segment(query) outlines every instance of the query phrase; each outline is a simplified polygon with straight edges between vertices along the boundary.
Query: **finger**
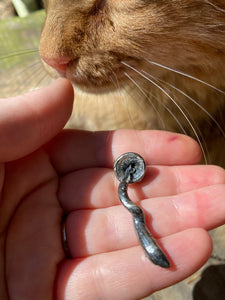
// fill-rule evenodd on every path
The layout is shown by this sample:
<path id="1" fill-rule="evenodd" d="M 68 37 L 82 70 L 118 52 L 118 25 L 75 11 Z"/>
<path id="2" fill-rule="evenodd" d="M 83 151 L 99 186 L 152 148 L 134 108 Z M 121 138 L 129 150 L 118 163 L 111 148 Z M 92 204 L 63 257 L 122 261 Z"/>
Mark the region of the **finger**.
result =
<path id="1" fill-rule="evenodd" d="M 155 238 L 170 235 L 188 228 L 199 227 L 209 230 L 225 223 L 225 205 L 224 201 L 225 185 L 217 185 L 197 190 L 191 193 L 187 193 L 176 196 L 164 198 L 157 198 L 141 201 L 140 205 L 145 213 L 147 226 Z M 131 214 L 122 206 L 118 205 L 113 207 L 94 210 L 85 210 L 75 211 L 69 214 L 66 220 L 66 232 L 69 249 L 72 257 L 78 257 L 118 250 L 133 246 L 138 244 Z"/>
<path id="2" fill-rule="evenodd" d="M 7 299 L 28 300 L 32 299 L 39 300 L 53 299 L 52 294 L 52 287 L 55 279 L 55 275 L 57 264 L 63 259 L 64 255 L 62 247 L 60 232 L 60 224 L 62 215 L 62 211 L 56 197 L 57 183 L 57 178 L 44 183 L 21 200 L 8 224 L 7 233 L 4 246 L 5 252 L 5 275 L 7 279 L 7 287 L 8 295 Z"/>
<path id="3" fill-rule="evenodd" d="M 140 299 L 158 290 L 171 285 L 189 276 L 202 266 L 208 258 L 212 250 L 212 243 L 208 233 L 201 229 L 191 229 L 166 237 L 161 240 L 162 249 L 166 249 L 172 266 L 170 269 L 164 269 L 152 264 L 145 256 L 141 247 L 135 247 L 127 249 L 93 256 L 83 259 L 66 260 L 61 265 L 59 269 L 56 283 L 57 293 L 57 299 L 67 300 L 68 299 L 101 299 L 103 294 L 105 299 L 124 299 Z"/>
<path id="4" fill-rule="evenodd" d="M 129 194 L 131 199 L 135 202 L 148 198 L 174 195 L 186 192 L 206 186 L 225 183 L 225 170 L 216 166 L 201 166 L 157 166 L 147 167 L 145 176 L 143 180 L 137 184 L 129 186 Z M 64 210 L 67 212 L 77 209 L 97 208 L 113 206 L 119 204 L 118 191 L 118 187 L 119 183 L 115 176 L 114 172 L 110 169 L 104 168 L 91 168 L 77 171 L 64 176 L 60 179 L 60 185 L 58 193 L 60 202 Z M 74 195 L 76 195 L 76 201 L 74 201 Z"/>
<path id="5" fill-rule="evenodd" d="M 0 138 L 1 142 L 0 153 L 0 160 L 5 161 L 14 160 L 27 154 L 32 152 L 55 136 L 63 127 L 67 121 L 72 111 L 73 95 L 73 89 L 68 80 L 60 79 L 53 83 L 48 87 L 20 96 L 12 98 L 0 100 Z"/>
<path id="6" fill-rule="evenodd" d="M 196 142 L 187 136 L 163 131 L 145 131 L 123 130 L 112 132 L 97 132 L 67 131 L 58 136 L 48 147 L 51 157 L 51 159 L 56 169 L 61 173 L 66 173 L 78 169 L 90 167 L 112 167 L 113 163 L 118 157 L 120 155 L 126 152 L 136 152 L 143 156 L 147 164 L 171 165 L 188 164 L 192 164 L 199 161 L 201 154 L 200 148 Z"/>

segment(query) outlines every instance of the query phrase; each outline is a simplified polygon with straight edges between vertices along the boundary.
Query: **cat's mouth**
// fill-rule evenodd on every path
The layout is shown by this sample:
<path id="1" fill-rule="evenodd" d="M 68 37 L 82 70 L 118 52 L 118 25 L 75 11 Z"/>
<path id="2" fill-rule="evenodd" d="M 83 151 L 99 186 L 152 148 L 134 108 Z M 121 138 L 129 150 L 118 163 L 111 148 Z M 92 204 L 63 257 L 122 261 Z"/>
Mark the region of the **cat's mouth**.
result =
<path id="1" fill-rule="evenodd" d="M 103 92 L 108 89 L 112 90 L 116 90 L 122 88 L 127 80 L 128 79 L 126 75 L 132 71 L 125 66 L 121 61 L 123 60 L 114 57 L 116 56 L 111 56 L 103 57 L 102 55 L 94 56 L 88 55 L 73 59 L 62 57 L 51 59 L 43 57 L 42 58 L 45 67 L 52 77 L 64 77 L 71 81 L 73 85 L 82 90 L 85 90 L 85 92 Z M 140 65 L 141 61 L 138 60 L 131 57 L 122 58 L 126 61 L 133 65 L 133 66 Z"/>
<path id="2" fill-rule="evenodd" d="M 113 71 L 105 69 L 104 72 L 93 70 L 90 66 L 90 70 L 81 70 L 78 68 L 74 69 L 76 68 L 70 67 L 63 75 L 63 72 L 59 73 L 60 75 L 65 77 L 71 81 L 74 85 L 81 89 L 90 90 L 96 89 L 99 91 L 102 89 L 108 88 L 113 89 L 117 89 L 118 87 L 118 82 L 122 82 L 122 76 L 119 74 L 123 73 L 118 69 Z"/>
<path id="3" fill-rule="evenodd" d="M 124 72 L 124 65 L 117 63 L 112 66 L 112 64 L 106 63 L 91 63 L 84 59 L 80 58 L 74 60 L 67 63 L 60 63 L 49 61 L 44 59 L 44 63 L 45 67 L 52 77 L 62 77 L 66 78 L 71 81 L 73 85 L 82 90 L 93 92 L 98 91 L 102 91 L 106 89 L 118 89 L 123 81 L 125 79 Z"/>

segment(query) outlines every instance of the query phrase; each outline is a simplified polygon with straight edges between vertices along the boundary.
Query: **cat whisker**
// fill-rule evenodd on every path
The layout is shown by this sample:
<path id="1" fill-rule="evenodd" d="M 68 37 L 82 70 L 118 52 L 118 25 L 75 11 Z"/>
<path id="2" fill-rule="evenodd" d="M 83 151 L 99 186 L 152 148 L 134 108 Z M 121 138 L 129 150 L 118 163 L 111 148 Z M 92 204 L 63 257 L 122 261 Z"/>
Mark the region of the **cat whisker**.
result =
<path id="1" fill-rule="evenodd" d="M 38 86 L 36 87 L 39 87 L 41 83 L 48 75 L 49 74 L 45 73 L 43 75 L 39 80 L 36 85 Z M 41 72 L 39 72 L 38 75 L 43 73 Z"/>
<path id="2" fill-rule="evenodd" d="M 23 69 L 15 73 L 14 77 L 19 78 L 23 78 L 24 76 L 20 76 L 25 73 L 26 74 L 27 72 L 29 76 L 25 76 L 30 80 L 26 80 L 25 84 L 28 85 L 29 82 L 33 82 L 32 81 L 35 77 L 35 81 L 36 81 L 36 77 L 44 71 L 45 72 L 42 67 L 39 60 L 38 60 L 27 66 Z M 36 83 L 34 84 L 37 86 L 39 86 Z M 30 72 L 32 72 L 31 74 L 30 76 Z"/>
<path id="3" fill-rule="evenodd" d="M 168 112 L 173 118 L 180 128 L 182 133 L 183 132 L 186 135 L 188 135 L 185 129 L 184 128 L 181 123 L 176 116 L 164 103 L 160 102 L 159 101 L 155 96 L 151 95 L 151 97 L 152 97 L 162 105 Z M 160 114 L 156 108 L 153 104 L 148 95 L 147 94 L 148 90 L 147 92 L 144 88 L 142 88 L 139 86 L 137 86 L 141 91 L 143 93 L 147 100 L 151 104 L 158 115 L 162 124 L 164 129 L 166 128 L 165 124 Z M 126 73 L 129 79 L 131 79 L 131 77 Z M 136 86 L 134 79 L 133 82 Z M 146 91 L 146 93 L 144 92 Z"/>
<path id="4" fill-rule="evenodd" d="M 111 68 L 111 70 L 112 72 L 116 80 L 116 81 L 111 77 L 113 76 L 110 76 L 110 78 L 116 90 L 119 90 L 120 93 L 120 88 L 117 82 L 116 83 L 117 80 L 116 75 L 113 71 Z M 118 114 L 116 112 L 117 108 L 116 110 L 116 106 L 114 100 L 112 103 L 114 111 L 115 117 L 115 119 L 119 120 L 118 119 Z M 122 99 L 124 100 L 123 96 Z"/>
<path id="5" fill-rule="evenodd" d="M 34 63 L 40 62 L 41 65 L 40 57 L 35 55 L 35 61 L 33 57 L 32 57 L 25 61 L 18 59 L 17 60 L 18 56 L 16 55 L 12 55 L 10 58 L 10 56 L 7 58 L 8 62 L 6 61 L 5 63 L 5 59 L 1 59 L 1 56 L 0 59 L 0 65 L 2 64 L 3 66 L 0 71 L 1 74 L 2 72 L 4 77 L 4 71 L 10 69 L 10 73 L 7 74 L 13 74 L 14 76 L 14 78 L 29 67 L 30 63 L 36 62 Z M 17 73 L 14 73 L 18 66 L 22 70 Z M 8 75 L 7 76 L 8 78 Z"/>
<path id="6" fill-rule="evenodd" d="M 222 9 L 216 5 L 207 0 L 205 0 L 205 2 L 213 7 L 218 11 L 223 12 L 221 13 L 225 13 L 225 10 L 223 9 Z"/>
<path id="7" fill-rule="evenodd" d="M 116 89 L 119 93 L 123 103 L 124 103 L 124 105 L 127 109 L 129 120 L 131 124 L 133 129 L 136 129 L 132 115 L 131 115 L 129 107 L 130 107 L 129 103 L 127 102 L 127 98 L 125 97 L 124 96 L 121 92 L 121 88 L 119 83 L 118 80 L 117 76 L 113 70 L 113 69 L 110 68 L 115 78 L 115 81 L 110 75 L 110 78 L 112 82 Z M 136 98 L 135 101 L 138 105 L 139 107 L 139 102 L 136 101 Z"/>
<path id="8" fill-rule="evenodd" d="M 128 110 L 129 116 L 132 121 L 133 124 L 133 119 L 130 113 L 129 107 L 131 106 L 129 105 L 127 97 L 124 97 L 124 94 L 123 97 L 125 99 L 126 103 L 126 107 L 128 107 Z M 137 101 L 135 96 L 135 98 L 132 97 L 133 100 L 135 101 L 142 111 L 143 111 L 143 107 L 140 105 L 140 101 Z M 135 132 L 136 140 L 140 142 L 141 144 L 141 139 L 137 132 Z M 135 82 L 136 81 L 132 82 L 132 78 L 129 78 L 129 75 L 125 72 L 124 73 L 125 77 L 126 75 L 126 74 L 128 75 L 128 79 L 130 79 L 132 83 L 132 87 L 133 89 L 133 84 L 135 84 L 136 86 Z M 139 92 L 138 91 L 134 94 L 139 96 L 142 101 L 143 99 L 143 98 Z M 159 118 L 161 118 L 160 116 L 156 109 L 155 110 L 156 112 L 159 116 Z M 137 85 L 138 87 L 138 89 L 140 88 L 141 92 L 142 92 L 142 91 L 141 87 L 139 87 L 139 85 Z M 148 103 L 152 104 L 147 97 Z M 142 131 L 144 129 L 143 125 L 142 127 Z M 130 85 L 127 86 L 131 87 Z M 132 128 L 136 129 L 135 127 Z M 133 96 L 133 93 L 132 94 Z"/>
<path id="9" fill-rule="evenodd" d="M 186 115 L 182 109 L 178 104 L 161 86 L 151 79 L 125 62 L 123 61 L 121 61 L 121 63 L 138 74 L 149 82 L 154 86 L 156 87 L 163 93 L 167 96 L 178 109 L 186 120 L 193 132 L 195 137 L 199 144 L 202 151 L 203 156 L 205 164 L 208 164 L 206 154 L 201 141 L 193 125 Z"/>
<path id="10" fill-rule="evenodd" d="M 222 90 L 196 77 L 188 74 L 184 72 L 180 71 L 176 69 L 171 68 L 156 62 L 148 60 L 145 60 L 149 63 L 170 71 L 174 73 L 176 73 L 183 76 L 196 81 L 207 86 L 220 93 L 224 95 L 225 95 L 225 91 Z"/>
<path id="11" fill-rule="evenodd" d="M 29 87 L 29 83 L 34 76 L 36 67 L 36 65 L 40 64 L 40 58 L 38 52 L 38 48 L 31 48 L 29 49 L 20 49 L 13 51 L 5 53 L 1 52 L 0 55 L 0 69 L 1 69 L 0 73 L 2 86 L 1 91 L 1 97 L 7 97 L 12 96 L 17 94 L 27 92 Z M 31 89 L 36 87 L 34 83 Z"/>
<path id="12" fill-rule="evenodd" d="M 199 138 L 200 141 L 201 139 L 201 144 L 202 152 L 204 148 L 204 156 L 208 158 L 206 160 L 209 164 L 210 160 L 209 156 L 206 142 L 197 124 L 183 103 L 179 101 L 176 96 L 173 96 L 173 98 L 179 105 L 182 109 L 183 111 L 186 115 L 188 119 L 189 119 L 193 126 L 194 129 L 195 127 L 196 134 Z M 150 76 L 156 81 L 154 82 L 162 83 L 160 82 L 164 80 L 162 80 L 149 74 L 147 75 Z M 166 91 L 168 92 L 166 93 L 170 93 L 173 92 L 169 89 L 165 87 L 162 88 Z M 188 135 L 186 132 L 184 133 L 187 135 Z M 163 83 L 166 84 L 166 83 L 167 82 Z"/>
<path id="13" fill-rule="evenodd" d="M 36 48 L 32 49 L 26 49 L 20 50 L 4 53 L 0 53 L 0 58 L 1 60 L 6 59 L 8 59 L 14 57 L 26 55 L 32 55 L 38 53 L 38 49 Z"/>
<path id="14" fill-rule="evenodd" d="M 123 102 L 125 107 L 126 107 L 128 113 L 128 117 L 130 122 L 133 129 L 136 129 L 136 125 L 135 124 L 132 116 L 130 110 L 130 106 L 127 99 L 121 91 L 121 87 L 116 74 L 113 70 L 113 69 L 110 68 L 115 78 L 116 82 L 116 84 L 114 84 L 114 85 L 119 92 L 121 98 Z M 142 107 L 140 107 L 139 102 L 136 101 L 136 99 L 134 100 L 142 110 Z"/>
<path id="15" fill-rule="evenodd" d="M 110 78 L 115 87 L 120 93 L 121 96 L 121 88 L 119 83 L 118 78 L 116 74 L 111 67 L 109 67 L 112 72 L 113 75 L 115 79 L 115 82 L 111 76 L 110 77 Z"/>
<path id="16" fill-rule="evenodd" d="M 25 85 L 26 83 L 26 86 L 31 79 L 33 75 L 34 77 L 35 71 L 35 66 L 38 65 L 38 62 L 33 62 L 31 65 L 27 66 L 21 70 L 13 72 L 13 85 L 12 82 L 12 77 L 7 77 L 5 82 L 8 87 L 9 85 L 10 89 L 10 96 L 15 94 L 16 92 L 17 94 L 24 90 Z M 28 77 L 28 76 L 26 77 L 30 79 L 25 81 L 21 78 L 24 78 L 24 76 L 21 76 L 25 73 L 26 75 L 26 70 L 30 70 L 28 69 L 32 68 L 32 75 Z M 13 65 L 16 66 L 17 66 L 17 64 Z"/>
<path id="17" fill-rule="evenodd" d="M 15 73 L 14 73 L 13 77 L 18 79 L 16 80 L 17 84 L 16 85 L 14 80 L 14 83 L 15 89 L 10 92 L 13 94 L 23 93 L 36 88 L 39 87 L 40 81 L 41 83 L 43 79 L 39 81 L 40 75 L 44 74 L 43 78 L 47 77 L 47 73 L 46 72 L 43 68 L 41 63 L 39 59 L 30 64 L 21 70 Z M 28 79 L 29 80 L 24 81 L 23 79 L 24 77 L 24 73 Z M 8 84 L 10 87 L 11 78 L 9 78 L 8 80 Z"/>
<path id="18" fill-rule="evenodd" d="M 175 90 L 186 97 L 188 99 L 202 110 L 214 123 L 217 127 L 218 129 L 221 133 L 224 138 L 225 138 L 225 132 L 215 118 L 201 105 L 195 100 L 183 91 L 178 88 L 175 86 L 161 79 L 155 77 L 146 72 L 147 71 L 142 70 L 143 73 L 150 77 L 154 80 L 158 80 L 158 81 L 163 83 Z"/>
<path id="19" fill-rule="evenodd" d="M 23 69 L 15 73 L 14 76 L 18 76 L 30 69 L 36 67 L 37 65 L 39 69 L 41 67 L 40 62 L 40 60 L 35 60 L 37 61 L 33 61 L 32 64 L 31 64 L 27 66 Z"/>
<path id="20" fill-rule="evenodd" d="M 124 75 L 138 88 L 140 92 L 144 95 L 145 99 L 147 99 L 148 103 L 150 103 L 150 105 L 151 105 L 158 116 L 162 125 L 163 128 L 165 128 L 165 124 L 163 120 L 160 115 L 160 114 L 157 109 L 153 103 L 150 99 L 149 95 L 146 94 L 148 93 L 145 93 L 144 89 L 141 87 L 140 86 L 132 77 L 125 72 L 124 71 Z"/>

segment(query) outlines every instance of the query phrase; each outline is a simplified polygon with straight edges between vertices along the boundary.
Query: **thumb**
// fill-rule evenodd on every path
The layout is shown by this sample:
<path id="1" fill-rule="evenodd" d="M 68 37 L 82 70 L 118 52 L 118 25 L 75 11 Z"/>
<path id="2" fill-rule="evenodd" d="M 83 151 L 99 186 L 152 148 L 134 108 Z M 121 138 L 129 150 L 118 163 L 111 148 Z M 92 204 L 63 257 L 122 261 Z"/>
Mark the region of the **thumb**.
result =
<path id="1" fill-rule="evenodd" d="M 65 79 L 58 79 L 49 86 L 24 95 L 6 99 L 0 99 L 0 161 L 4 162 L 17 159 L 26 155 L 36 150 L 45 143 L 55 136 L 65 125 L 72 111 L 73 99 L 73 88 L 69 81 Z"/>

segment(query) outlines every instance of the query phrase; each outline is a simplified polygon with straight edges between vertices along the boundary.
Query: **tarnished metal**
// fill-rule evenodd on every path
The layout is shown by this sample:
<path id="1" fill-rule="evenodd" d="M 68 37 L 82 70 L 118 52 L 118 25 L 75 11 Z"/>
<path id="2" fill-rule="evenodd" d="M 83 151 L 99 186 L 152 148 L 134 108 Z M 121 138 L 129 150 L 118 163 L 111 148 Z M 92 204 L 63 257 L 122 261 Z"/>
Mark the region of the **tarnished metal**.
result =
<path id="1" fill-rule="evenodd" d="M 155 264 L 160 266 L 164 268 L 169 268 L 170 264 L 166 256 L 161 249 L 147 228 L 145 223 L 145 219 L 144 214 L 141 208 L 131 201 L 129 197 L 127 192 L 128 184 L 134 183 L 140 181 L 144 177 L 145 171 L 145 163 L 142 157 L 138 154 L 131 152 L 122 155 L 115 161 L 114 166 L 114 171 L 117 177 L 120 182 L 118 190 L 119 197 L 121 202 L 129 211 L 132 214 L 135 228 L 139 241 L 145 252 L 148 258 Z"/>

